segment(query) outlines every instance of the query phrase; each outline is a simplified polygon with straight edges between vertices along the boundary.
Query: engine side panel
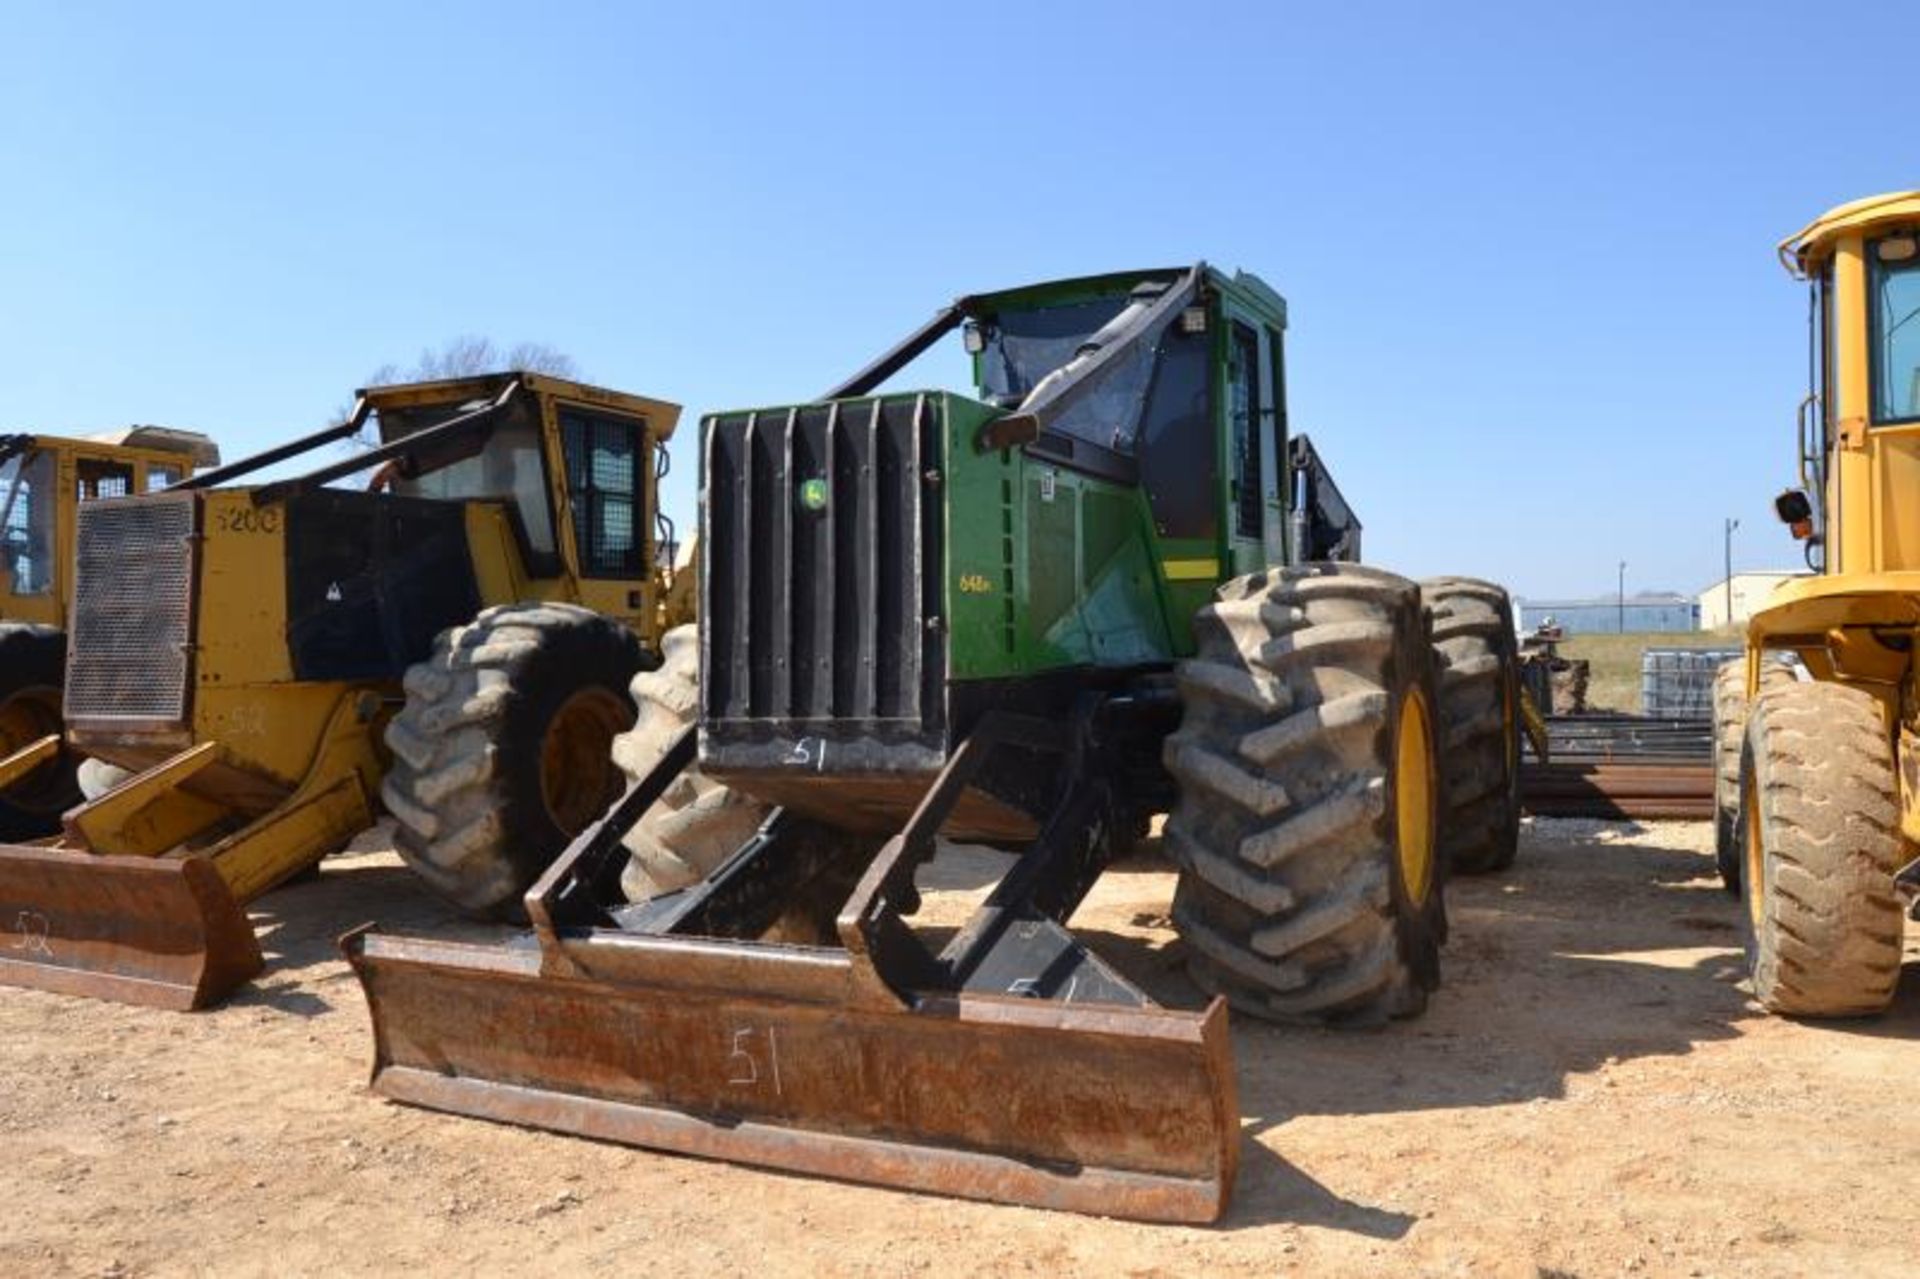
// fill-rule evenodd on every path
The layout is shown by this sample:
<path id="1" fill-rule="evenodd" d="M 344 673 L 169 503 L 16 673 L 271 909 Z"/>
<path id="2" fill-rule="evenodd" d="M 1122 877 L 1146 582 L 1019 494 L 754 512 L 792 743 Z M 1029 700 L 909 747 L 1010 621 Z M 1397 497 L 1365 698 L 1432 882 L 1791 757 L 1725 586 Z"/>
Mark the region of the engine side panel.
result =
<path id="1" fill-rule="evenodd" d="M 481 606 L 463 504 L 381 494 L 325 489 L 289 497 L 284 507 L 287 530 L 285 544 L 286 640 L 294 677 L 301 680 L 398 680 L 408 666 L 429 652 L 438 631 L 470 620 Z"/>

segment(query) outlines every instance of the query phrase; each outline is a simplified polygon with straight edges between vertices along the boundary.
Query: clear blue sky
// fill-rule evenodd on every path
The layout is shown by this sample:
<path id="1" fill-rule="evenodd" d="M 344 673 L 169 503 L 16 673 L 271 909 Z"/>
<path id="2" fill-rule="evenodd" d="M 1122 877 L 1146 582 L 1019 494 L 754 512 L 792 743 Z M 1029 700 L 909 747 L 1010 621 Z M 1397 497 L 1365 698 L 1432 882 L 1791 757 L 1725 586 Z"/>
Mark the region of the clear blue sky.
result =
<path id="1" fill-rule="evenodd" d="M 1535 595 L 1610 592 L 1622 558 L 1629 588 L 1698 589 L 1720 575 L 1722 516 L 1738 515 L 1737 566 L 1794 563 L 1768 501 L 1790 477 L 1792 412 L 1804 380 L 1804 298 L 1772 259 L 1774 241 L 1840 200 L 1916 184 L 1902 96 L 1920 8 L 1659 3 L 1655 5 L 1037 4 L 749 6 L 6 4 L 7 75 L 0 78 L 1 429 L 90 430 L 149 420 L 213 431 L 233 456 L 319 423 L 371 369 L 466 333 L 558 346 L 593 380 L 705 410 L 813 396 L 956 294 L 1038 278 L 1198 258 L 1258 272 L 1290 299 L 1292 420 L 1315 436 L 1367 525 L 1369 559 L 1409 573 L 1478 572 Z M 670 507 L 691 511 L 692 429 L 680 441 Z"/>

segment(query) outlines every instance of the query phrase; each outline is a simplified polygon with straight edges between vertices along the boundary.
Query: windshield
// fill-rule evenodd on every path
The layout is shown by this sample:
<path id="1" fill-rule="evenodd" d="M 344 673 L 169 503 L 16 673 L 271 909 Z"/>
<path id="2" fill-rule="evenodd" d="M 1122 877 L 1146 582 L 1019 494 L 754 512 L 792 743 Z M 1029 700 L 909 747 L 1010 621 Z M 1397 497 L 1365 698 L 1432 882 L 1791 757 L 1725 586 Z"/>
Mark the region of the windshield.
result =
<path id="1" fill-rule="evenodd" d="M 980 388 L 990 397 L 1024 398 L 1048 374 L 1069 362 L 1079 347 L 1126 306 L 1128 299 L 1124 294 L 1087 302 L 1028 310 L 1001 310 L 984 327 L 985 344 L 980 357 Z"/>
<path id="2" fill-rule="evenodd" d="M 1135 454 L 1143 428 L 1149 435 L 1172 414 L 1191 409 L 1191 388 L 1183 381 L 1179 407 L 1171 394 L 1164 395 L 1170 365 L 1189 366 L 1197 357 L 1203 381 L 1207 340 L 1185 335 L 1169 313 L 1150 330 L 1140 332 L 1060 408 L 1047 429 L 1126 455 Z M 1135 300 L 1127 294 L 1092 301 L 1030 310 L 1001 310 L 982 326 L 983 345 L 979 361 L 981 389 L 989 401 L 1005 407 L 1016 407 L 1045 377 L 1072 361 L 1081 347 Z"/>
<path id="3" fill-rule="evenodd" d="M 1872 257 L 1871 299 L 1873 419 L 1877 422 L 1920 421 L 1920 250 L 1913 237 L 1902 235 L 1877 242 Z"/>
<path id="4" fill-rule="evenodd" d="M 537 555 L 551 555 L 555 548 L 553 524 L 547 496 L 537 404 L 530 395 L 516 396 L 489 431 L 477 432 L 466 446 L 472 453 L 410 479 L 398 479 L 392 490 L 401 495 L 453 500 L 504 499 L 514 503 L 529 549 Z M 450 420 L 454 417 L 484 406 L 482 401 L 380 410 L 378 425 L 382 442 L 391 442 Z"/>

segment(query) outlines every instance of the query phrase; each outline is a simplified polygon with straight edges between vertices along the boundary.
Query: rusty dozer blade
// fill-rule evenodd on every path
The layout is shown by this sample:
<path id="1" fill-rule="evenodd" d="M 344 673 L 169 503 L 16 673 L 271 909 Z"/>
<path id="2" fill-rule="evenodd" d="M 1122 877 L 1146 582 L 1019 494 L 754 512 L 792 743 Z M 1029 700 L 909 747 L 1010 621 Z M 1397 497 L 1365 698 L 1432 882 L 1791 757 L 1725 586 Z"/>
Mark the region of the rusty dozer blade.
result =
<path id="1" fill-rule="evenodd" d="M 960 791 L 998 741 L 1055 752 L 1073 749 L 1061 726 L 996 712 L 959 748 L 908 824 L 878 855 L 792 813 L 778 810 L 736 854 L 699 885 L 629 905 L 618 890 L 625 832 L 695 755 L 693 730 L 597 825 L 584 833 L 526 898 L 535 933 L 512 944 L 489 946 L 353 932 L 341 943 L 366 991 L 375 1037 L 373 1089 L 396 1100 L 453 1112 L 765 1167 L 944 1194 L 1146 1220 L 1209 1222 L 1225 1209 L 1238 1160 L 1238 1117 L 1226 1009 L 1217 999 L 1202 1014 L 1159 1008 L 1060 925 L 1093 881 L 1112 797 L 1100 769 L 1080 770 L 1035 843 L 956 936 L 935 955 L 906 921 L 917 903 L 912 876 Z M 796 900 L 848 882 L 861 875 L 834 923 L 840 946 L 754 941 Z"/>
<path id="2" fill-rule="evenodd" d="M 244 910 L 234 899 L 218 870 L 207 859 L 103 855 L 36 846 L 0 846 L 0 983 L 176 1010 L 195 1009 L 216 1001 L 260 971 L 264 960 Z"/>
<path id="3" fill-rule="evenodd" d="M 358 772 L 341 763 L 332 743 L 352 739 L 330 727 L 328 743 L 301 785 L 284 794 L 228 764 L 220 745 L 205 741 L 182 750 L 65 814 L 62 846 L 0 845 L 0 983 L 183 1011 L 216 1003 L 263 970 L 263 955 L 245 910 L 246 903 L 321 858 L 370 823 L 370 811 Z"/>

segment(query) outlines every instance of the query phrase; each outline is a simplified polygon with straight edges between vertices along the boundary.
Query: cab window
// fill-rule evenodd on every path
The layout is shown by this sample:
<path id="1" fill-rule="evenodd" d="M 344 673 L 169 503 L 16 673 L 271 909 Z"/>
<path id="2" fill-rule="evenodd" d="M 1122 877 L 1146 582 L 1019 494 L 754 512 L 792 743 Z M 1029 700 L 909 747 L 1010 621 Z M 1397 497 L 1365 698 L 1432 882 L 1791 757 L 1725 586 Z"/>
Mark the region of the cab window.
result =
<path id="1" fill-rule="evenodd" d="M 75 467 L 77 497 L 82 501 L 95 499 L 127 496 L 133 492 L 133 468 L 130 464 L 84 459 L 77 460 Z"/>
<path id="2" fill-rule="evenodd" d="M 1157 360 L 1141 414 L 1138 450 L 1141 477 L 1160 536 L 1215 540 L 1220 528 L 1212 378 L 1214 367 L 1211 333 L 1186 333 L 1176 323 L 1162 333 L 1156 354 Z"/>
<path id="3" fill-rule="evenodd" d="M 575 539 L 584 577 L 634 578 L 644 576 L 642 533 L 643 467 L 649 463 L 640 422 L 629 419 L 562 410 L 560 421 Z"/>
<path id="4" fill-rule="evenodd" d="M 1871 382 L 1873 421 L 1884 423 L 1920 421 L 1920 237 L 1899 234 L 1875 241 L 1870 254 L 1870 306 Z"/>
<path id="5" fill-rule="evenodd" d="M 23 457 L 9 458 L 0 471 L 0 554 L 11 576 L 11 592 L 16 595 L 37 595 L 51 593 L 54 583 L 55 459 L 51 453 L 35 452 Z"/>
<path id="6" fill-rule="evenodd" d="M 1244 324 L 1233 323 L 1229 335 L 1228 374 L 1228 406 L 1233 457 L 1233 498 L 1235 535 L 1256 539 L 1262 537 L 1261 462 L 1260 425 L 1262 421 L 1258 334 Z"/>
<path id="7" fill-rule="evenodd" d="M 472 453 L 393 484 L 396 494 L 450 500 L 495 499 L 509 502 L 530 570 L 536 577 L 552 575 L 558 568 L 553 522 L 547 493 L 538 407 L 532 396 L 520 396 L 484 435 L 472 442 Z M 437 425 L 481 406 L 480 402 L 382 409 L 378 418 L 382 442 L 390 442 Z"/>

